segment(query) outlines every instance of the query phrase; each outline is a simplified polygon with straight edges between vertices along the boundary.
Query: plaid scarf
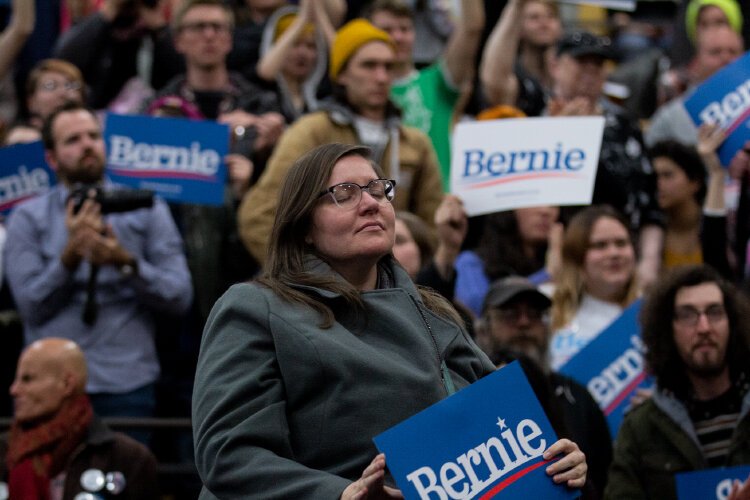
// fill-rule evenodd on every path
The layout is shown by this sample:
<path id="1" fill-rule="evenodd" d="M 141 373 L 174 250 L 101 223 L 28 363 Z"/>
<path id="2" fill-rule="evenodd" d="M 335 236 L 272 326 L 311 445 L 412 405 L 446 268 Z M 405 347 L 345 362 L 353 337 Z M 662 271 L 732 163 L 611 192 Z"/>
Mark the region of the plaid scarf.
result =
<path id="1" fill-rule="evenodd" d="M 64 469 L 72 452 L 84 439 L 93 415 L 93 411 L 87 395 L 82 394 L 63 406 L 52 419 L 28 429 L 24 429 L 18 422 L 14 422 L 10 431 L 8 454 L 6 460 L 9 472 L 9 490 L 11 498 L 21 500 L 49 500 L 49 480 Z"/>

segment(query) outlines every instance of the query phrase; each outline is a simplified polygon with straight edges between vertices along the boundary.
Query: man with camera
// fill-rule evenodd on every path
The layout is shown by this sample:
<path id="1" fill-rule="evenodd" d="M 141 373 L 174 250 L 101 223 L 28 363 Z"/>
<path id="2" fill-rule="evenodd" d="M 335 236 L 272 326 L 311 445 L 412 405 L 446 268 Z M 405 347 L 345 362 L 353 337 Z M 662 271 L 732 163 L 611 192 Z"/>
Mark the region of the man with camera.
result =
<path id="1" fill-rule="evenodd" d="M 154 384 L 159 376 L 159 364 L 155 347 L 156 315 L 182 315 L 192 301 L 192 288 L 179 235 L 165 203 L 156 198 L 149 209 L 119 204 L 119 213 L 103 213 L 111 204 L 101 204 L 97 200 L 114 197 L 118 191 L 104 179 L 105 147 L 99 123 L 91 111 L 78 104 L 70 103 L 58 109 L 45 122 L 42 133 L 48 164 L 57 172 L 58 184 L 47 193 L 17 206 L 9 219 L 4 263 L 9 284 L 24 324 L 24 336 L 27 344 L 45 337 L 65 337 L 75 341 L 84 350 L 90 371 L 87 390 L 99 415 L 151 416 L 154 408 Z M 77 193 L 84 199 L 79 208 L 70 193 Z"/>

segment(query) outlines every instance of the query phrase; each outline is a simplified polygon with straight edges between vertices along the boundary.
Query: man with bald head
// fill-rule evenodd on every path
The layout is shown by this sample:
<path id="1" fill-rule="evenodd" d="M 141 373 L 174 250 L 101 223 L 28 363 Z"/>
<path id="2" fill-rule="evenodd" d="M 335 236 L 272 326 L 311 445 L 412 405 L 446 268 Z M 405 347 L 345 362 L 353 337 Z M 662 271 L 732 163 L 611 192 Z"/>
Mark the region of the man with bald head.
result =
<path id="1" fill-rule="evenodd" d="M 134 499 L 146 499 L 157 498 L 156 476 L 156 460 L 144 446 L 128 437 L 112 431 L 95 416 L 86 393 L 87 368 L 83 352 L 73 341 L 61 338 L 48 338 L 31 343 L 23 352 L 19 360 L 15 379 L 9 391 L 14 400 L 14 420 L 9 433 L 0 440 L 0 481 L 5 481 L 11 499 L 72 499 L 81 492 L 117 494 L 117 498 Z"/>

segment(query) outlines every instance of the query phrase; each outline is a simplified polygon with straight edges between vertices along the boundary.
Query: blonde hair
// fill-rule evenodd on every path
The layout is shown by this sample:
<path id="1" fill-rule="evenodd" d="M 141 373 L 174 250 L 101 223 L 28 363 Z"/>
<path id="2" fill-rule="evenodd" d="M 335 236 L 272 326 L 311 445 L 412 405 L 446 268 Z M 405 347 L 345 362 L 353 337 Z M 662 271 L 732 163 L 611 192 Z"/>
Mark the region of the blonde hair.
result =
<path id="1" fill-rule="evenodd" d="M 551 327 L 553 331 L 564 327 L 569 324 L 580 306 L 585 289 L 583 278 L 583 270 L 586 254 L 589 249 L 590 238 L 593 228 L 597 221 L 603 218 L 611 218 L 628 228 L 626 221 L 618 211 L 606 205 L 588 207 L 577 213 L 570 221 L 563 237 L 562 250 L 562 264 L 556 282 L 555 291 L 552 298 L 551 321 Z M 639 286 L 636 273 L 633 272 L 621 301 L 621 305 L 625 307 L 637 298 L 639 294 Z M 634 246 L 633 238 L 629 236 L 630 244 Z"/>

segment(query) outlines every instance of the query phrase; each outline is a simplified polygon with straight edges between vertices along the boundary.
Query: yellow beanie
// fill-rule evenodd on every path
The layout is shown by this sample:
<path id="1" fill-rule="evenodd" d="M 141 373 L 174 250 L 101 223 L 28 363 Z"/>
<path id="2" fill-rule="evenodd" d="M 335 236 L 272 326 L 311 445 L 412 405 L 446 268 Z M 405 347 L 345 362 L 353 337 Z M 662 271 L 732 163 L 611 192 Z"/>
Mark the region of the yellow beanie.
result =
<path id="1" fill-rule="evenodd" d="M 337 32 L 330 50 L 329 73 L 331 79 L 335 81 L 341 70 L 349 59 L 361 46 L 374 41 L 381 41 L 388 44 L 395 49 L 394 43 L 388 33 L 376 27 L 366 20 L 359 18 L 351 21 L 340 28 Z"/>
<path id="2" fill-rule="evenodd" d="M 297 17 L 297 13 L 289 13 L 280 17 L 276 25 L 273 41 L 277 41 L 280 36 L 290 27 Z M 302 34 L 315 34 L 315 26 L 311 23 L 306 23 L 302 31 Z"/>

